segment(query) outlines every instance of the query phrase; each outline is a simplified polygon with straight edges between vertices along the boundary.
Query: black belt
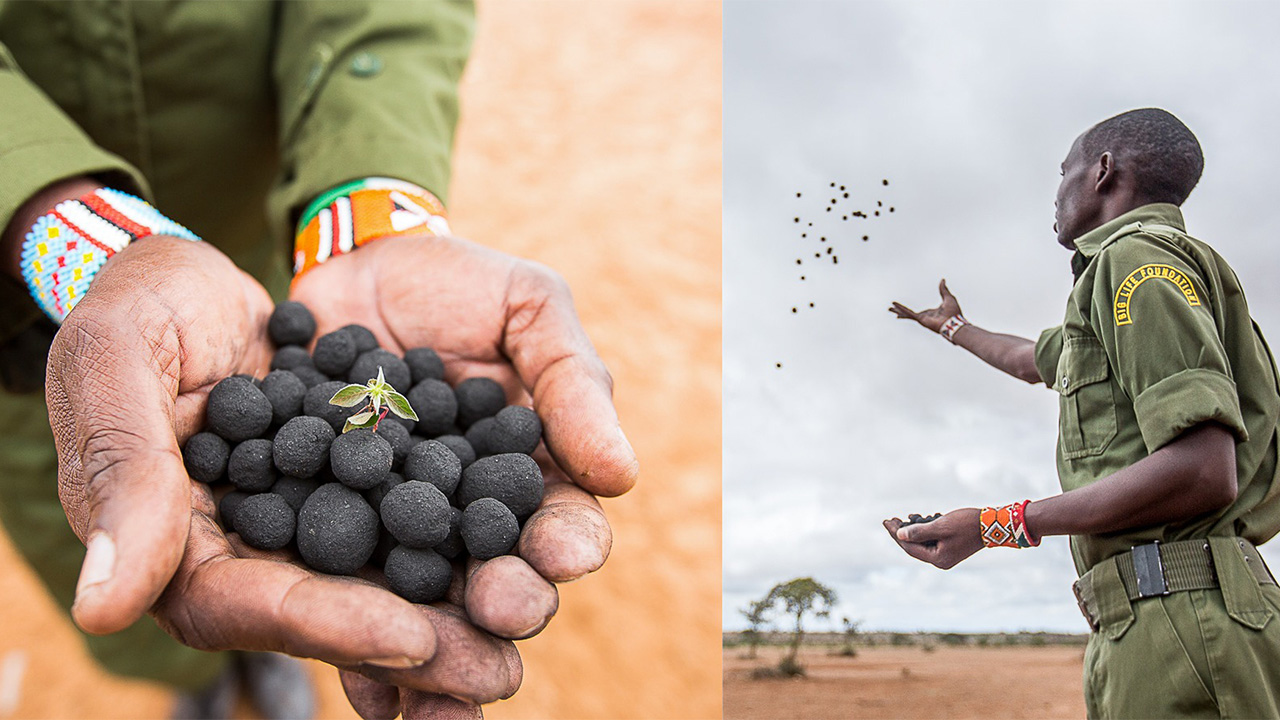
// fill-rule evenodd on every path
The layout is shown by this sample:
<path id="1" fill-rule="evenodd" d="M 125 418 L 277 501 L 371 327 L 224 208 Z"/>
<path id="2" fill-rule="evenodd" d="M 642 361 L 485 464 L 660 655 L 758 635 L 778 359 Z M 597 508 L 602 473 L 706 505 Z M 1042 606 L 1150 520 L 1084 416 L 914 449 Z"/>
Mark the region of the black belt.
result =
<path id="1" fill-rule="evenodd" d="M 1106 559 L 1104 563 L 1114 563 L 1129 600 L 1133 601 L 1189 590 L 1218 588 L 1220 585 L 1208 539 L 1197 539 L 1167 543 L 1156 542 L 1134 547 L 1131 551 Z M 1092 583 L 1086 581 L 1087 577 L 1096 571 L 1096 566 L 1072 586 L 1082 612 L 1092 628 L 1097 631 L 1099 614 Z M 1236 541 L 1244 557 L 1245 562 L 1260 586 L 1277 584 L 1255 546 L 1250 541 L 1236 537 Z"/>

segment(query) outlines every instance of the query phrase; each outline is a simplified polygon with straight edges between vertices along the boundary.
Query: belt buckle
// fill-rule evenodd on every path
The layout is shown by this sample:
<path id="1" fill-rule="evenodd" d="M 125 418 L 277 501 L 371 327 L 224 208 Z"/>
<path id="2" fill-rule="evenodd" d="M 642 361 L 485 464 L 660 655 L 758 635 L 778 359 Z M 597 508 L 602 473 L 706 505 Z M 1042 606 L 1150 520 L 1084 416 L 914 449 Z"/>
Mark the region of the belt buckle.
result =
<path id="1" fill-rule="evenodd" d="M 1131 557 L 1137 581 L 1138 598 L 1144 598 L 1167 595 L 1170 593 L 1164 573 L 1159 551 L 1159 540 L 1152 543 L 1133 547 L 1131 551 Z"/>
<path id="2" fill-rule="evenodd" d="M 1092 631 L 1098 631 L 1100 627 L 1100 622 L 1092 616 L 1084 599 L 1079 587 L 1080 581 L 1076 581 L 1072 587 L 1079 609 L 1089 625 Z"/>

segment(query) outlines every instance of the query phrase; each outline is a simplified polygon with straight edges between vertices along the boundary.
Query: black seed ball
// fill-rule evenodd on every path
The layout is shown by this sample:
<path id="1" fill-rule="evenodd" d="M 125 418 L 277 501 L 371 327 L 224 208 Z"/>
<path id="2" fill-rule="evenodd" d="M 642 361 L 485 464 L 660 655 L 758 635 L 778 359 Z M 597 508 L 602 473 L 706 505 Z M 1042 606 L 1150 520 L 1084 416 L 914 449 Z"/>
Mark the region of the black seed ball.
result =
<path id="1" fill-rule="evenodd" d="M 417 430 L 420 434 L 430 437 L 445 434 L 454 423 L 459 408 L 453 389 L 441 380 L 427 379 L 415 385 L 407 394 L 407 398 L 419 418 Z"/>
<path id="2" fill-rule="evenodd" d="M 384 380 L 400 393 L 405 393 L 412 386 L 411 373 L 408 365 L 396 355 L 384 349 L 376 348 L 359 354 L 347 375 L 349 382 L 363 384 L 377 377 L 379 368 L 383 370 Z"/>
<path id="3" fill-rule="evenodd" d="M 432 348 L 422 347 L 407 350 L 404 357 L 404 362 L 410 367 L 412 384 L 416 384 L 426 379 L 444 380 L 444 365 L 438 354 Z"/>
<path id="4" fill-rule="evenodd" d="M 399 543 L 409 547 L 422 548 L 431 547 L 443 541 L 448 535 L 450 523 L 449 501 L 435 485 L 423 482 L 408 480 L 392 488 L 384 498 L 379 509 L 383 524 Z"/>
<path id="5" fill-rule="evenodd" d="M 285 301 L 277 304 L 268 321 L 268 333 L 275 346 L 296 345 L 304 345 L 310 341 L 316 330 L 316 322 L 310 311 L 301 303 L 294 301 Z"/>
<path id="6" fill-rule="evenodd" d="M 183 449 L 184 464 L 191 478 L 206 483 L 213 483 L 219 480 L 225 471 L 231 450 L 229 444 L 216 434 L 209 432 L 200 432 L 190 437 Z"/>
<path id="7" fill-rule="evenodd" d="M 476 460 L 476 453 L 466 438 L 460 435 L 443 435 L 434 439 L 447 447 L 458 457 L 463 468 L 467 467 Z"/>
<path id="8" fill-rule="evenodd" d="M 410 548 L 401 546 L 391 550 L 386 559 L 384 570 L 389 585 L 393 592 L 411 602 L 422 604 L 434 602 L 444 597 L 452 580 L 452 567 L 448 560 L 432 550 Z"/>
<path id="9" fill-rule="evenodd" d="M 369 560 L 377 543 L 379 527 L 378 515 L 358 493 L 339 483 L 328 483 L 320 487 L 307 498 L 297 517 L 297 543 L 300 554 L 307 565 L 319 571 L 334 574 L 352 574 Z"/>
<path id="10" fill-rule="evenodd" d="M 412 447 L 405 462 L 404 471 L 406 479 L 433 484 L 446 496 L 452 496 L 456 489 L 462 474 L 462 464 L 456 454 L 445 445 L 434 440 L 428 440 Z"/>
<path id="11" fill-rule="evenodd" d="M 536 462 L 528 455 L 517 453 L 495 455 L 479 459 L 464 471 L 457 493 L 458 504 L 464 507 L 481 498 L 490 497 L 502 502 L 519 518 L 527 517 L 534 512 L 541 501 L 543 490 L 543 476 Z"/>
<path id="12" fill-rule="evenodd" d="M 300 510 L 305 501 L 314 491 L 320 487 L 321 483 L 314 479 L 307 479 L 285 476 L 276 481 L 274 485 L 270 488 L 270 492 L 283 498 L 296 514 Z"/>
<path id="13" fill-rule="evenodd" d="M 438 553 L 449 559 L 457 558 L 466 548 L 461 533 L 461 524 L 462 510 L 456 507 L 450 506 L 450 527 L 449 532 L 445 539 L 433 548 Z"/>
<path id="14" fill-rule="evenodd" d="M 233 376 L 220 381 L 209 393 L 207 409 L 207 422 L 209 429 L 227 440 L 235 442 L 260 436 L 269 428 L 272 417 L 272 406 L 263 393 L 251 382 L 243 378 Z"/>
<path id="15" fill-rule="evenodd" d="M 389 414 L 378 423 L 376 433 L 390 444 L 393 454 L 393 470 L 402 466 L 414 442 L 411 437 L 410 430 L 406 428 L 404 424 L 392 421 L 393 415 Z"/>
<path id="16" fill-rule="evenodd" d="M 266 492 L 276 481 L 276 473 L 273 464 L 273 441 L 258 438 L 247 440 L 238 444 L 231 452 L 228 463 L 228 479 L 240 490 L 253 493 Z"/>
<path id="17" fill-rule="evenodd" d="M 299 416 L 288 421 L 277 433 L 272 446 L 273 459 L 276 468 L 288 476 L 304 478 L 314 477 L 327 463 L 330 447 L 335 438 L 335 432 L 327 422 L 319 418 L 308 416 Z"/>
<path id="18" fill-rule="evenodd" d="M 348 384 L 341 381 L 327 381 L 310 388 L 304 397 L 303 406 L 304 415 L 317 417 L 327 421 L 335 432 L 341 432 L 347 418 L 361 411 L 361 407 L 343 407 L 329 403 L 336 392 Z"/>
<path id="19" fill-rule="evenodd" d="M 368 490 L 382 481 L 391 469 L 393 457 L 392 449 L 389 443 L 369 428 L 357 428 L 337 436 L 330 447 L 330 464 L 335 477 L 344 484 L 358 490 Z"/>
<path id="20" fill-rule="evenodd" d="M 295 374 L 287 370 L 273 370 L 263 380 L 260 388 L 272 406 L 274 423 L 282 425 L 290 419 L 300 414 L 302 410 L 302 402 L 307 389 L 302 380 Z"/>
<path id="21" fill-rule="evenodd" d="M 224 495 L 218 504 L 218 515 L 222 525 L 225 530 L 230 531 L 234 530 L 234 520 L 236 512 L 243 501 L 251 495 L 238 490 L 234 490 Z"/>
<path id="22" fill-rule="evenodd" d="M 311 366 L 298 366 L 290 370 L 301 380 L 308 389 L 331 380 L 328 376 Z"/>
<path id="23" fill-rule="evenodd" d="M 246 498 L 239 505 L 234 514 L 234 526 L 236 531 L 246 543 L 252 547 L 264 550 L 275 550 L 285 547 L 293 540 L 296 527 L 296 513 L 282 497 L 273 493 L 261 493 Z"/>
<path id="24" fill-rule="evenodd" d="M 489 378 L 478 377 L 465 379 L 454 389 L 457 400 L 457 422 L 462 428 L 466 428 L 482 418 L 494 416 L 506 405 L 505 392 L 500 384 Z"/>
<path id="25" fill-rule="evenodd" d="M 541 438 L 542 424 L 533 409 L 521 406 L 507 406 L 494 417 L 494 424 L 489 430 L 486 440 L 488 452 L 495 454 L 514 452 L 529 454 L 535 450 Z"/>
<path id="26" fill-rule="evenodd" d="M 487 439 L 490 431 L 496 421 L 491 417 L 481 419 L 475 423 L 466 431 L 464 439 L 471 445 L 477 457 L 484 457 L 491 454 L 488 449 Z"/>
<path id="27" fill-rule="evenodd" d="M 399 546 L 392 535 L 385 532 L 379 532 L 378 541 L 371 557 L 370 562 L 380 567 L 384 567 L 391 550 Z"/>
<path id="28" fill-rule="evenodd" d="M 357 356 L 356 342 L 349 332 L 338 330 L 322 336 L 316 341 L 313 351 L 312 358 L 316 369 L 330 376 L 338 376 L 343 374 L 352 366 Z"/>
<path id="29" fill-rule="evenodd" d="M 405 481 L 405 477 L 396 472 L 389 472 L 385 478 L 378 484 L 363 494 L 366 500 L 375 511 L 380 511 L 381 502 L 392 489 Z"/>
<path id="30" fill-rule="evenodd" d="M 507 553 L 513 548 L 519 536 L 519 524 L 516 517 L 506 505 L 493 498 L 481 498 L 467 505 L 461 516 L 460 525 L 460 533 L 469 554 L 480 560 L 487 560 Z"/>
<path id="31" fill-rule="evenodd" d="M 376 337 L 372 331 L 363 325 L 355 324 L 350 324 L 339 329 L 348 333 L 352 339 L 356 346 L 357 356 L 362 353 L 378 348 L 379 344 Z"/>
<path id="32" fill-rule="evenodd" d="M 386 417 L 384 417 L 382 422 L 392 424 L 398 424 L 403 426 L 406 430 L 412 434 L 417 425 L 416 421 L 399 417 L 393 413 L 389 413 Z M 381 427 L 381 422 L 378 426 Z"/>
<path id="33" fill-rule="evenodd" d="M 287 345 L 278 349 L 273 356 L 270 366 L 272 370 L 284 369 L 289 370 L 299 367 L 314 367 L 310 353 L 300 345 Z"/>

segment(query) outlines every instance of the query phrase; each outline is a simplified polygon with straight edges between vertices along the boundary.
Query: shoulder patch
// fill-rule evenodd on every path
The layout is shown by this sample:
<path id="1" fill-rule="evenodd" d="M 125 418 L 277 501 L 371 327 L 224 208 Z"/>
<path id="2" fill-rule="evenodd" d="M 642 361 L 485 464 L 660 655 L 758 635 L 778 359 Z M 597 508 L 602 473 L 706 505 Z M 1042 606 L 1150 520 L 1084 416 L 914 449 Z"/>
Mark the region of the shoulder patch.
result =
<path id="1" fill-rule="evenodd" d="M 1140 285 L 1153 278 L 1165 280 L 1172 283 L 1180 290 L 1190 306 L 1195 307 L 1200 305 L 1198 295 L 1189 277 L 1183 272 L 1167 264 L 1147 264 L 1138 268 L 1125 278 L 1116 291 L 1113 308 L 1116 327 L 1132 324 L 1133 320 L 1130 310 L 1131 297 Z"/>

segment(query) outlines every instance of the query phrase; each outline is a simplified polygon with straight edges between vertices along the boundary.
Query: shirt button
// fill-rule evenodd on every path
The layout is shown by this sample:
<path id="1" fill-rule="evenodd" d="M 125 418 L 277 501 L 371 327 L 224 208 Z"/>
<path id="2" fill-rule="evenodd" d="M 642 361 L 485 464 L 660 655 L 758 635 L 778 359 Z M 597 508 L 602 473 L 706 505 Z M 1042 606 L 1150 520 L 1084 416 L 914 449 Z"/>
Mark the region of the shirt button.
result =
<path id="1" fill-rule="evenodd" d="M 382 61 L 377 55 L 371 52 L 366 51 L 359 53 L 353 57 L 350 66 L 350 70 L 351 74 L 357 77 L 370 77 L 379 73 L 382 68 Z"/>
<path id="2" fill-rule="evenodd" d="M 1061 381 L 1061 385 L 1064 390 L 1068 389 L 1069 385 L 1069 378 L 1064 375 Z"/>

